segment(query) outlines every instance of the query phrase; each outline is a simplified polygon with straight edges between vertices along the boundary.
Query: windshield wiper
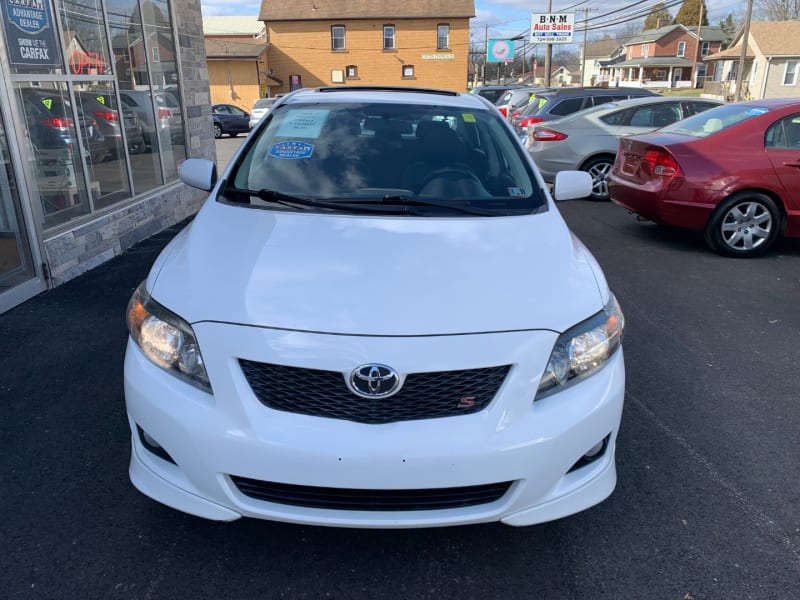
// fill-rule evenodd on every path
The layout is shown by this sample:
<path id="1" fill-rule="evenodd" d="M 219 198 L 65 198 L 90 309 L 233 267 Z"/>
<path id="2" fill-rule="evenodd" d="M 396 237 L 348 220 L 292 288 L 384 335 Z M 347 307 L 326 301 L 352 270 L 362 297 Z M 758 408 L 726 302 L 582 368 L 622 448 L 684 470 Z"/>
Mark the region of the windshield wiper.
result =
<path id="1" fill-rule="evenodd" d="M 436 207 L 464 213 L 483 216 L 500 216 L 500 213 L 491 210 L 474 207 L 456 205 L 444 202 L 415 198 L 405 195 L 386 195 L 377 202 L 385 205 L 408 206 L 423 206 Z"/>
<path id="2" fill-rule="evenodd" d="M 254 190 L 238 188 L 231 186 L 224 188 L 223 195 L 230 193 L 243 195 L 254 196 L 266 201 L 272 202 L 286 206 L 295 207 L 299 206 L 339 211 L 352 211 L 384 214 L 409 214 L 418 215 L 417 211 L 410 210 L 407 206 L 372 206 L 359 203 L 331 202 L 287 194 L 279 191 L 267 189 Z"/>

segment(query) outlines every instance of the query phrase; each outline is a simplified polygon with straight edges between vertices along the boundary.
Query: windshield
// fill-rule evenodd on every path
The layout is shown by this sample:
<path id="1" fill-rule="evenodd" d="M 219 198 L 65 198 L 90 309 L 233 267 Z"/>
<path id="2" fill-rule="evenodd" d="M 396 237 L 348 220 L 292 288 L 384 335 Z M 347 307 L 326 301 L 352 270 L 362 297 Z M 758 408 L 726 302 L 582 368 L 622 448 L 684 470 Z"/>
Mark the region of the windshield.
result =
<path id="1" fill-rule="evenodd" d="M 700 138 L 705 137 L 726 129 L 750 118 L 766 113 L 769 109 L 752 105 L 730 104 L 708 110 L 663 128 L 659 132 L 681 134 Z"/>
<path id="2" fill-rule="evenodd" d="M 501 118 L 489 110 L 468 111 L 429 105 L 316 103 L 283 105 L 268 113 L 266 126 L 260 129 L 231 173 L 221 200 L 238 201 L 279 210 L 328 210 L 338 202 L 344 211 L 363 203 L 424 206 L 413 213 L 453 215 L 455 206 L 463 209 L 460 214 L 526 214 L 545 206 L 545 200 L 520 146 L 507 129 Z M 292 196 L 303 202 L 291 207 Z"/>

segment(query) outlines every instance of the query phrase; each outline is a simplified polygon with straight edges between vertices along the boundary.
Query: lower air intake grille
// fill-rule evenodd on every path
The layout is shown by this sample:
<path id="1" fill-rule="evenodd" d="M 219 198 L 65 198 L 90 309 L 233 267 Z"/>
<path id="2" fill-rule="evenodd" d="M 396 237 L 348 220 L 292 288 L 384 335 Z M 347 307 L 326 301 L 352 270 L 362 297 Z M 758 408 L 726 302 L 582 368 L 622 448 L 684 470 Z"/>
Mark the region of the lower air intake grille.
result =
<path id="1" fill-rule="evenodd" d="M 308 369 L 256 362 L 240 359 L 239 363 L 248 382 L 259 401 L 272 409 L 301 414 L 374 424 L 465 415 L 481 411 L 492 401 L 509 371 L 509 365 L 466 370 L 408 374 L 401 390 L 391 397 L 372 399 L 360 397 L 350 391 L 341 372 Z"/>
<path id="2" fill-rule="evenodd" d="M 254 499 L 288 505 L 322 509 L 376 511 L 395 511 L 436 510 L 474 506 L 493 502 L 501 498 L 508 490 L 512 482 L 506 482 L 464 487 L 424 489 L 377 490 L 312 487 L 262 481 L 235 476 L 230 476 L 233 482 L 241 493 Z"/>

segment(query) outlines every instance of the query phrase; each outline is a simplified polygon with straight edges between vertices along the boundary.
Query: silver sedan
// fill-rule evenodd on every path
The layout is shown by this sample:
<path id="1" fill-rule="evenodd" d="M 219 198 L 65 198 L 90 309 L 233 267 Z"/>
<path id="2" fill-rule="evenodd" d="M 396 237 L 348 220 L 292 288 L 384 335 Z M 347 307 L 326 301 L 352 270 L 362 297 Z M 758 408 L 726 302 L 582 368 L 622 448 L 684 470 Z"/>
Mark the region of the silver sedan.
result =
<path id="1" fill-rule="evenodd" d="M 609 200 L 607 178 L 615 159 L 620 137 L 648 132 L 670 124 L 687 117 L 722 104 L 720 101 L 690 97 L 658 96 L 632 99 L 608 103 L 572 114 L 561 119 L 538 124 L 529 128 L 525 144 L 546 181 L 553 182 L 556 174 L 563 170 L 584 170 L 592 176 L 592 193 L 590 198 L 594 200 Z"/>

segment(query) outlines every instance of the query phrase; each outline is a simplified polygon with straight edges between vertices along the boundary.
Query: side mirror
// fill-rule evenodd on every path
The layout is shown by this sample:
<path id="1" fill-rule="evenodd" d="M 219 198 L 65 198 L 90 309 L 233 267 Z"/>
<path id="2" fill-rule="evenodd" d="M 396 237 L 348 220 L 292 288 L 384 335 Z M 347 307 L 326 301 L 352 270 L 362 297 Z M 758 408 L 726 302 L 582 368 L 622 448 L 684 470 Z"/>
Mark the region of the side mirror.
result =
<path id="1" fill-rule="evenodd" d="M 585 198 L 591 195 L 592 189 L 592 177 L 586 171 L 560 171 L 556 175 L 552 193 L 553 197 L 556 201 Z"/>
<path id="2" fill-rule="evenodd" d="M 181 165 L 179 169 L 179 176 L 182 181 L 188 185 L 205 191 L 209 191 L 213 188 L 217 181 L 217 172 L 215 162 L 205 159 L 187 159 Z"/>

